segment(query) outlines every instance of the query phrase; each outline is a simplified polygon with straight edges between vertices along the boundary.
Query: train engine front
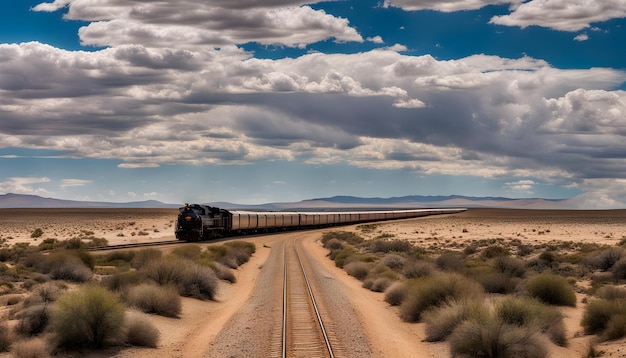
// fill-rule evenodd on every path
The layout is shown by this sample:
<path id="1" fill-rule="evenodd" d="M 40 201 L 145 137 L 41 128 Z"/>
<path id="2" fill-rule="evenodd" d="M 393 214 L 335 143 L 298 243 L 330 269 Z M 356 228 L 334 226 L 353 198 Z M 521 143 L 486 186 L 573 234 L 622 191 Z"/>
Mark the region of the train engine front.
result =
<path id="1" fill-rule="evenodd" d="M 230 216 L 228 211 L 204 205 L 192 204 L 187 204 L 180 208 L 176 224 L 175 235 L 178 240 L 193 241 L 204 240 L 223 236 L 229 230 Z"/>

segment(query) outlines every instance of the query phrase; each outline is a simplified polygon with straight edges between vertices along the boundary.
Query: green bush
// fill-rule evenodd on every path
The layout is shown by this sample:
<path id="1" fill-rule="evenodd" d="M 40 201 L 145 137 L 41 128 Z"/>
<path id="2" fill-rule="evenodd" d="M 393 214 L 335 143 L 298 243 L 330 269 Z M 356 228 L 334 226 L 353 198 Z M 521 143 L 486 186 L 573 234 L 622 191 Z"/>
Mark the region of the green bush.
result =
<path id="1" fill-rule="evenodd" d="M 170 317 L 178 317 L 182 309 L 182 304 L 181 299 L 176 288 L 172 286 L 160 286 L 145 283 L 137 286 L 129 287 L 127 291 L 124 295 L 125 300 L 129 306 L 135 307 L 146 313 L 152 313 L 163 316 Z"/>
<path id="2" fill-rule="evenodd" d="M 508 256 L 499 256 L 494 259 L 494 267 L 497 271 L 510 276 L 520 278 L 525 276 L 527 270 L 526 263 L 522 260 L 514 257 Z"/>
<path id="3" fill-rule="evenodd" d="M 576 306 L 576 296 L 573 289 L 566 279 L 557 275 L 546 273 L 537 275 L 529 279 L 525 287 L 529 294 L 545 303 L 555 305 L 562 305 L 574 307 Z"/>
<path id="4" fill-rule="evenodd" d="M 449 338 L 452 357 L 479 357 L 502 358 L 515 358 L 519 357 L 534 358 L 542 358 L 547 356 L 548 352 L 548 348 L 545 340 L 531 327 L 521 327 L 509 325 L 503 323 L 495 317 L 484 321 L 480 321 L 470 320 L 462 322 L 452 333 Z"/>
<path id="5" fill-rule="evenodd" d="M 32 238 L 38 238 L 42 236 L 43 234 L 43 230 L 41 228 L 37 228 L 35 229 L 34 229 L 30 236 Z"/>
<path id="6" fill-rule="evenodd" d="M 626 289 L 611 285 L 604 286 L 598 289 L 595 295 L 600 298 L 608 300 L 612 300 L 625 299 L 626 297 Z"/>
<path id="7" fill-rule="evenodd" d="M 227 281 L 231 283 L 235 283 L 236 281 L 236 277 L 232 270 L 228 267 L 220 263 L 216 262 L 213 262 L 208 266 L 212 268 L 217 277 L 221 280 L 223 280 Z"/>
<path id="8" fill-rule="evenodd" d="M 51 311 L 50 320 L 51 331 L 55 334 L 57 346 L 67 348 L 99 348 L 112 343 L 117 343 L 122 334 L 124 315 L 124 307 L 115 294 L 100 286 L 89 284 L 64 294 L 57 300 Z"/>
<path id="9" fill-rule="evenodd" d="M 138 346 L 156 348 L 161 334 L 151 322 L 151 321 L 139 314 L 130 312 L 127 316 L 125 322 L 125 342 L 133 346 Z"/>
<path id="10" fill-rule="evenodd" d="M 381 239 L 375 239 L 367 241 L 363 244 L 366 251 L 377 253 L 401 252 L 408 253 L 412 251 L 413 247 L 412 243 L 406 240 L 395 239 L 391 240 Z"/>
<path id="11" fill-rule="evenodd" d="M 515 278 L 508 275 L 504 273 L 496 272 L 483 272 L 472 277 L 482 285 L 486 292 L 491 293 L 495 293 L 506 294 L 514 292 L 520 280 L 519 278 Z"/>
<path id="12" fill-rule="evenodd" d="M 335 238 L 332 238 L 323 244 L 323 247 L 330 250 L 335 250 L 343 248 L 343 243 L 339 240 Z"/>
<path id="13" fill-rule="evenodd" d="M 458 253 L 444 253 L 437 257 L 435 261 L 438 268 L 445 271 L 455 271 L 460 272 L 465 268 L 465 264 L 464 259 L 462 255 Z"/>
<path id="14" fill-rule="evenodd" d="M 368 278 L 364 280 L 362 287 L 370 290 L 374 292 L 383 292 L 395 281 L 387 277 L 376 277 L 374 278 Z"/>
<path id="15" fill-rule="evenodd" d="M 478 299 L 484 295 L 482 287 L 477 283 L 458 274 L 450 273 L 444 273 L 436 275 L 412 280 L 406 297 L 403 301 L 400 307 L 400 316 L 404 321 L 411 322 L 416 322 L 420 321 L 422 313 L 427 310 L 444 304 L 452 300 Z"/>
<path id="16" fill-rule="evenodd" d="M 480 256 L 486 259 L 490 259 L 502 256 L 508 256 L 510 253 L 508 248 L 498 245 L 492 245 L 483 249 Z"/>
<path id="17" fill-rule="evenodd" d="M 348 258 L 357 254 L 358 253 L 356 249 L 348 246 L 349 247 L 344 247 L 343 249 L 334 251 L 331 252 L 331 259 L 335 260 L 335 265 L 340 268 L 343 268 Z"/>
<path id="18" fill-rule="evenodd" d="M 479 321 L 484 321 L 488 319 L 490 314 L 488 307 L 481 301 L 451 301 L 441 306 L 425 312 L 423 320 L 426 326 L 426 341 L 444 341 L 453 332 L 456 327 L 466 320 Z"/>

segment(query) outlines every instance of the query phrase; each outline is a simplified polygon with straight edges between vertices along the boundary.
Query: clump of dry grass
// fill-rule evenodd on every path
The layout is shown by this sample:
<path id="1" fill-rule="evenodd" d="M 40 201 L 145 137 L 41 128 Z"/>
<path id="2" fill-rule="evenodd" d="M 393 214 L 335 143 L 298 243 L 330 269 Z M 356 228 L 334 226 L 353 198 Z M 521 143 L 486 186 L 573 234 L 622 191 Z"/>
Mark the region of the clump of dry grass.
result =
<path id="1" fill-rule="evenodd" d="M 141 346 L 145 347 L 156 348 L 160 338 L 160 334 L 157 328 L 145 317 L 136 312 L 129 312 L 126 316 L 124 327 L 125 335 L 125 342 L 134 346 Z"/>
<path id="2" fill-rule="evenodd" d="M 525 286 L 525 287 L 529 294 L 545 303 L 555 305 L 562 305 L 574 307 L 576 306 L 576 297 L 573 289 L 566 279 L 558 275 L 548 273 L 544 273 L 535 276 L 529 279 Z"/>
<path id="3" fill-rule="evenodd" d="M 178 317 L 182 309 L 182 303 L 180 297 L 176 288 L 172 286 L 161 286 L 145 283 L 137 286 L 129 287 L 127 291 L 124 295 L 124 299 L 130 306 L 135 307 L 146 313 L 152 313 L 163 316 L 170 317 Z"/>
<path id="4" fill-rule="evenodd" d="M 14 343 L 12 351 L 13 355 L 17 358 L 44 358 L 50 356 L 50 349 L 44 339 L 38 338 L 34 339 L 18 341 Z"/>

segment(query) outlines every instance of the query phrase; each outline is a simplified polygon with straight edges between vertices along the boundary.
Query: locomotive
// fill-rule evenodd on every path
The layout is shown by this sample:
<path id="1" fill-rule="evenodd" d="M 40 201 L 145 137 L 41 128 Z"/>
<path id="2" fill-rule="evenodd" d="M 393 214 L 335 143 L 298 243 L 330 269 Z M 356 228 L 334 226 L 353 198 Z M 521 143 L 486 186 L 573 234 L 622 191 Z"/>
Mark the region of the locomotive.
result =
<path id="1" fill-rule="evenodd" d="M 391 210 L 369 211 L 315 212 L 269 212 L 231 211 L 206 205 L 194 204 L 185 204 L 179 211 L 175 229 L 175 235 L 178 240 L 189 241 L 207 240 L 231 235 L 301 229 L 368 222 L 411 218 L 432 215 L 457 213 L 467 210 L 462 208 Z"/>

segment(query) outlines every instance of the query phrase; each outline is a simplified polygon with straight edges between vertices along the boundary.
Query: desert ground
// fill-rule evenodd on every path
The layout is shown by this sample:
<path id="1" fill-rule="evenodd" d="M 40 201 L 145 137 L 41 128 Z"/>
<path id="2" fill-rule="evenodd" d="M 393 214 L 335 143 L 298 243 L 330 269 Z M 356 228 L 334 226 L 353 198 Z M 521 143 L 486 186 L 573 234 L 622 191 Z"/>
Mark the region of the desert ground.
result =
<path id="1" fill-rule="evenodd" d="M 614 246 L 626 239 L 626 211 L 567 211 L 471 209 L 464 213 L 378 223 L 366 230 L 360 225 L 239 238 L 233 239 L 255 242 L 257 249 L 251 260 L 236 271 L 237 282 L 233 284 L 221 283 L 216 301 L 204 301 L 184 297 L 182 315 L 175 319 L 151 315 L 151 319 L 161 333 L 158 348 L 131 348 L 92 353 L 85 356 L 146 357 L 215 357 L 219 347 L 240 345 L 249 338 L 228 332 L 245 332 L 245 327 L 233 327 L 238 315 L 247 310 L 258 284 L 259 276 L 267 265 L 273 247 L 297 235 L 305 244 L 310 255 L 316 260 L 326 276 L 339 282 L 364 329 L 371 357 L 442 357 L 450 355 L 447 343 L 433 343 L 425 341 L 424 323 L 405 323 L 398 317 L 398 307 L 393 307 L 384 301 L 384 293 L 370 291 L 361 287 L 362 283 L 339 268 L 327 257 L 328 252 L 319 242 L 324 231 L 355 231 L 368 239 L 382 235 L 408 240 L 419 246 L 434 250 L 460 250 L 484 239 L 505 245 L 524 244 L 539 246 L 571 247 L 560 243 L 591 243 Z M 6 247 L 22 241 L 37 245 L 47 239 L 104 238 L 111 245 L 136 242 L 169 240 L 174 238 L 173 227 L 177 211 L 166 209 L 95 209 L 35 210 L 27 209 L 11 210 L 0 210 L 0 239 Z M 575 282 L 577 301 L 576 307 L 560 307 L 565 322 L 568 341 L 567 347 L 550 346 L 550 357 L 584 357 L 595 336 L 585 335 L 580 323 L 585 307 L 584 300 L 589 282 Z M 595 343 L 605 357 L 626 357 L 626 339 Z M 35 238 L 30 237 L 37 228 L 41 228 L 42 234 Z M 6 315 L 6 309 L 0 309 L 0 315 Z M 218 243 L 200 243 L 200 245 L 213 245 Z"/>

